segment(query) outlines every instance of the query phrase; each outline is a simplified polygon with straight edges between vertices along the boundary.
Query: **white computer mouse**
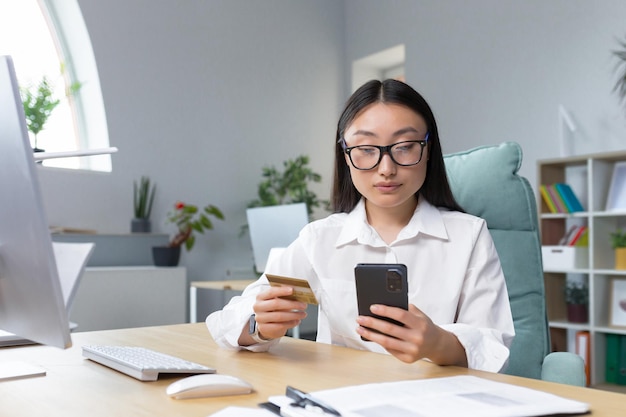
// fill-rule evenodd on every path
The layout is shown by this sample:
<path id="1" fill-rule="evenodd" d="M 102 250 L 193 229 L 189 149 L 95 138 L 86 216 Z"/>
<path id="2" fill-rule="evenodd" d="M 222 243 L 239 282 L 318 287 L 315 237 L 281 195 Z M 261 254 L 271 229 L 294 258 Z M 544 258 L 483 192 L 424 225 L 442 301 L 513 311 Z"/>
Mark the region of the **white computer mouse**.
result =
<path id="1" fill-rule="evenodd" d="M 172 383 L 167 387 L 166 392 L 169 396 L 176 399 L 180 399 L 221 396 L 244 394 L 252 393 L 253 389 L 252 385 L 245 381 L 234 376 L 219 374 L 201 374 L 184 378 Z"/>

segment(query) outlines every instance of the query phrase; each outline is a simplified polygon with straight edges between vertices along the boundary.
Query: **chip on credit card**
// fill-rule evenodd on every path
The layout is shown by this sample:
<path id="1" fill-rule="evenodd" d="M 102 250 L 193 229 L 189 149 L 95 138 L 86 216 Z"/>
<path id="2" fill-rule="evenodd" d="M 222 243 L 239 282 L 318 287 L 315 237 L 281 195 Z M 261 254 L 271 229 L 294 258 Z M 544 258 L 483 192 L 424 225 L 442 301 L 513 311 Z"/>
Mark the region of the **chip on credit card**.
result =
<path id="1" fill-rule="evenodd" d="M 282 298 L 303 302 L 305 303 L 317 305 L 318 302 L 308 281 L 301 279 L 279 276 L 278 275 L 266 274 L 266 276 L 271 286 L 277 287 L 284 286 L 291 286 L 294 290 L 291 296 L 281 297 Z"/>

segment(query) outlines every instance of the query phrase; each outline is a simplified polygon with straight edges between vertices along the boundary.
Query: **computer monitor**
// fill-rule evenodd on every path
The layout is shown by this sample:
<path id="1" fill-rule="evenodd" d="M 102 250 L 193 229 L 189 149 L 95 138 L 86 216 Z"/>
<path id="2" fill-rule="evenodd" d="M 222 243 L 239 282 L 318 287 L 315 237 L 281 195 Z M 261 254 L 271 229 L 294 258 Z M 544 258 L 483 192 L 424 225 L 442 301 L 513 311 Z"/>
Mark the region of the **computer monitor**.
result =
<path id="1" fill-rule="evenodd" d="M 64 348 L 71 347 L 70 326 L 57 268 L 50 234 L 41 196 L 37 170 L 28 136 L 22 104 L 12 59 L 8 56 L 0 56 L 0 329 L 10 332 L 38 343 Z"/>
<path id="2" fill-rule="evenodd" d="M 300 231 L 309 221 L 306 203 L 296 203 L 283 205 L 249 208 L 246 213 L 247 214 L 248 226 L 253 250 L 253 254 L 256 272 L 263 273 L 265 270 L 269 255 L 272 248 L 285 248 L 297 238 Z"/>

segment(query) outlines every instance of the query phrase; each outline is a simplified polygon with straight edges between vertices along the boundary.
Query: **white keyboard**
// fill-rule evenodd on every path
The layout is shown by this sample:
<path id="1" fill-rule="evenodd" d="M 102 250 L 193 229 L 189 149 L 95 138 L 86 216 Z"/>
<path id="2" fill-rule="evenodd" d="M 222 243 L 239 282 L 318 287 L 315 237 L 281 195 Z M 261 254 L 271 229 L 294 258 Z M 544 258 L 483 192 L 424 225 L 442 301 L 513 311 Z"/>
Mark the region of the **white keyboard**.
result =
<path id="1" fill-rule="evenodd" d="M 156 381 L 161 373 L 176 374 L 191 374 L 216 373 L 215 369 L 196 363 L 145 348 L 139 347 L 121 346 L 87 345 L 82 347 L 82 352 L 84 357 L 128 375 L 142 381 Z"/>

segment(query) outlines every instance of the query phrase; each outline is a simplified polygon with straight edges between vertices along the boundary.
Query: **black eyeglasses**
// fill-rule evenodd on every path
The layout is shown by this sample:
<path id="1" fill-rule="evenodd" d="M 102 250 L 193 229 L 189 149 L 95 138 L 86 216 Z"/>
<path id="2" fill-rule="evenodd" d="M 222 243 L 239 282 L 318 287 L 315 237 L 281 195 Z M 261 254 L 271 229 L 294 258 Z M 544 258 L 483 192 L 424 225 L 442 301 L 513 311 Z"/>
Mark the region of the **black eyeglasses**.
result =
<path id="1" fill-rule="evenodd" d="M 375 168 L 380 162 L 384 153 L 388 153 L 392 161 L 399 166 L 411 166 L 416 165 L 421 161 L 424 149 L 428 142 L 429 136 L 428 131 L 423 140 L 409 141 L 403 141 L 388 146 L 362 145 L 347 147 L 345 139 L 343 137 L 340 142 L 344 152 L 348 155 L 353 167 L 359 170 L 369 170 Z"/>

